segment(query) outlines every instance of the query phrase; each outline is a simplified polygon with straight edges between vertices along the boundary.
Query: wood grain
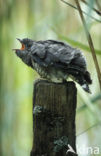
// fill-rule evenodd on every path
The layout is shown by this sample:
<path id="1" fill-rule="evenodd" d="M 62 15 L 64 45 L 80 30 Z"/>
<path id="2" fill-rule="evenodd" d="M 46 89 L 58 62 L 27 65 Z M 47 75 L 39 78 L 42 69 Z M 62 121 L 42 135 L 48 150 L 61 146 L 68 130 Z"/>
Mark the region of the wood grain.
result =
<path id="1" fill-rule="evenodd" d="M 70 156 L 75 154 L 69 152 L 67 155 L 66 153 L 68 149 L 68 143 L 76 152 L 76 147 L 75 126 L 75 120 L 76 110 L 77 94 L 77 90 L 75 86 L 74 82 L 61 83 L 55 84 L 57 83 L 52 83 L 44 80 L 40 80 L 36 82 L 35 82 L 34 86 L 33 99 L 33 145 L 30 156 Z"/>

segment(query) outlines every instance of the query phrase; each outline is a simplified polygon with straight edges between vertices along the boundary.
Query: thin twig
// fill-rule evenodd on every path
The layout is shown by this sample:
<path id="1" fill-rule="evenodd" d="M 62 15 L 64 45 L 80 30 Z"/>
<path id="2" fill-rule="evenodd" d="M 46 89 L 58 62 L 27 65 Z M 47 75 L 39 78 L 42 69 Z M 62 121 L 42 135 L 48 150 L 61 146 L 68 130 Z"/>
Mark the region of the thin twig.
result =
<path id="1" fill-rule="evenodd" d="M 101 100 L 101 94 L 96 95 L 98 96 L 91 98 L 93 99 L 90 99 L 92 103 L 92 105 L 94 105 L 96 101 L 97 103 L 97 100 Z M 84 103 L 83 105 L 78 108 L 77 108 L 76 112 L 78 113 L 87 108 L 87 105 Z"/>
<path id="2" fill-rule="evenodd" d="M 101 12 L 95 8 L 93 6 L 93 8 L 88 4 L 89 3 L 84 0 L 81 0 L 82 2 L 86 4 L 86 5 L 94 10 L 97 14 L 101 16 Z"/>
<path id="3" fill-rule="evenodd" d="M 99 122 L 93 125 L 82 132 L 76 135 L 76 137 L 78 137 L 83 134 L 87 132 L 91 129 L 99 125 L 101 126 L 101 122 L 99 120 Z"/>
<path id="4" fill-rule="evenodd" d="M 77 10 L 78 12 L 78 8 L 70 3 L 67 2 L 63 0 L 61 0 L 62 2 Z M 82 10 L 83 13 L 91 18 L 96 21 L 101 23 L 101 20 L 99 20 L 92 16 L 88 14 L 84 11 Z"/>
<path id="5" fill-rule="evenodd" d="M 84 28 L 86 33 L 87 39 L 91 50 L 92 54 L 96 69 L 99 81 L 100 87 L 101 90 L 101 74 L 97 59 L 94 47 L 92 39 L 87 27 L 87 25 L 84 18 L 81 8 L 81 7 L 78 0 L 75 0 L 77 7 L 79 11 L 80 16 L 83 23 Z"/>

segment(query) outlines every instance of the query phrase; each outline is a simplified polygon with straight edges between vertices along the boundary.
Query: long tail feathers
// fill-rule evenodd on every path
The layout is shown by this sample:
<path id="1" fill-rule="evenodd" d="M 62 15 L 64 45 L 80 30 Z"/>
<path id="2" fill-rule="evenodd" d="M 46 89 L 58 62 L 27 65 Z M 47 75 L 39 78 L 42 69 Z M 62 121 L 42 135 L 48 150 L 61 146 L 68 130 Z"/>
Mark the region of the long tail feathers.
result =
<path id="1" fill-rule="evenodd" d="M 91 93 L 90 88 L 89 90 L 89 85 L 92 84 L 92 80 L 91 79 L 90 74 L 87 70 L 85 73 L 80 73 L 79 71 L 79 74 L 74 76 L 75 77 L 77 82 L 82 86 L 83 90 L 84 90 L 89 93 Z"/>
<path id="2" fill-rule="evenodd" d="M 92 84 L 92 80 L 91 79 L 90 74 L 87 70 L 84 75 L 84 82 L 86 83 L 81 84 L 82 87 L 86 92 L 91 93 L 90 88 L 89 90 L 89 85 Z"/>
<path id="3" fill-rule="evenodd" d="M 90 74 L 87 70 L 84 75 L 84 78 L 88 84 L 92 84 L 92 80 L 91 79 Z"/>
<path id="4" fill-rule="evenodd" d="M 83 89 L 84 90 L 89 93 L 91 94 L 91 92 L 89 88 L 88 84 L 84 84 L 82 85 L 81 85 Z"/>
<path id="5" fill-rule="evenodd" d="M 88 71 L 83 71 L 83 69 L 81 70 L 76 69 L 79 67 L 72 67 L 74 66 L 68 68 L 68 73 L 72 76 L 74 76 L 72 78 L 82 86 L 83 90 L 84 90 L 89 93 L 91 93 L 90 88 L 89 90 L 89 85 L 93 83 L 92 82 L 90 74 Z"/>

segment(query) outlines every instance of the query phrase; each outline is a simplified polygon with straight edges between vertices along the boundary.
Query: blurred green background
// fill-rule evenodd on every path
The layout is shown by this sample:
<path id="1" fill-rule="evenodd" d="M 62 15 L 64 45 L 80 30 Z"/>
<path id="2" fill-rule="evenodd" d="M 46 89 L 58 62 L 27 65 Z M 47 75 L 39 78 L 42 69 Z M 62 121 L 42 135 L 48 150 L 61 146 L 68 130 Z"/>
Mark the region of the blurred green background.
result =
<path id="1" fill-rule="evenodd" d="M 27 37 L 35 40 L 39 40 L 54 39 L 61 40 L 67 42 L 73 46 L 80 48 L 83 52 L 87 59 L 88 69 L 90 71 L 93 81 L 91 88 L 92 94 L 90 95 L 84 92 L 81 87 L 77 85 L 78 91 L 78 101 L 76 121 L 77 131 L 77 142 L 78 146 L 85 145 L 85 146 L 96 147 L 96 146 L 100 148 L 100 154 L 101 152 L 101 127 L 100 123 L 101 119 L 101 94 L 100 90 L 97 76 L 91 53 L 89 49 L 85 33 L 78 12 L 72 8 L 67 6 L 58 0 L 0 0 L 0 156 L 28 156 L 31 150 L 32 144 L 32 102 L 33 84 L 34 80 L 39 77 L 37 73 L 30 68 L 25 65 L 15 54 L 12 50 L 13 48 L 17 48 L 21 47 L 16 38 L 21 38 Z M 100 67 L 101 67 L 101 23 L 91 19 L 86 16 L 86 20 L 88 24 L 90 32 L 92 35 L 96 52 Z M 96 14 L 89 9 L 82 3 L 82 8 L 91 15 L 99 19 Z M 74 3 L 73 0 L 69 1 Z M 93 7 L 97 7 L 96 5 Z"/>

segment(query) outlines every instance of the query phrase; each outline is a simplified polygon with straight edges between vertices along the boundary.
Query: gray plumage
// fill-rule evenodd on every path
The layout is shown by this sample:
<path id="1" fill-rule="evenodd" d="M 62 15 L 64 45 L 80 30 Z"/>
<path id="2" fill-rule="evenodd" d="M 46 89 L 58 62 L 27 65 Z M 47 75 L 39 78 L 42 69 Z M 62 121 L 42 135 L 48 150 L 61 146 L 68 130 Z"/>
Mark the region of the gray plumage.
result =
<path id="1" fill-rule="evenodd" d="M 66 80 L 69 76 L 73 79 L 80 84 L 85 91 L 90 92 L 89 87 L 88 85 L 92 83 L 89 72 L 87 71 L 87 67 L 85 58 L 83 54 L 82 54 L 80 50 L 76 49 L 65 43 L 58 41 L 53 40 L 39 41 L 34 41 L 30 39 L 26 39 L 26 38 L 22 40 L 18 39 L 22 44 L 24 47 L 25 45 L 24 49 L 16 49 L 16 52 L 17 56 L 21 58 L 23 62 L 24 62 L 29 66 L 30 66 L 38 72 L 41 77 L 49 80 L 55 82 L 59 82 L 66 81 Z"/>

